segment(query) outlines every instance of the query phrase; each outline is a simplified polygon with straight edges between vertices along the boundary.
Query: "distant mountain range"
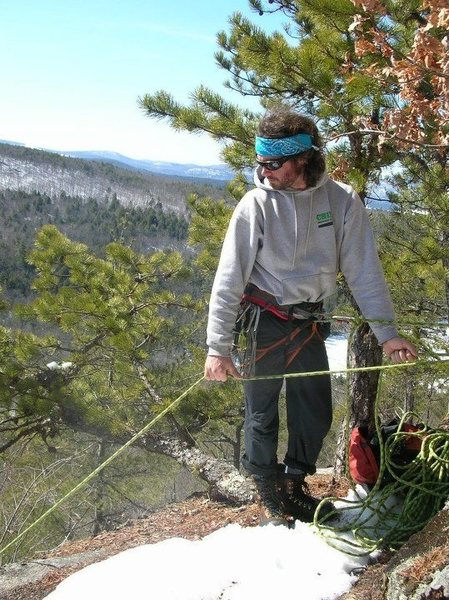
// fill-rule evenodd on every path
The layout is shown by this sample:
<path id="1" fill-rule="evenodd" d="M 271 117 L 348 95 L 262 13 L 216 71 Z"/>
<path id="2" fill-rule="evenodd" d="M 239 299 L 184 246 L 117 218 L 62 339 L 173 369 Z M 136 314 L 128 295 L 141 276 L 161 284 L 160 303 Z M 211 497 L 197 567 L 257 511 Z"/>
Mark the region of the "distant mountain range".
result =
<path id="1" fill-rule="evenodd" d="M 71 157 L 108 163 L 134 170 L 147 171 L 156 174 L 182 177 L 227 181 L 233 179 L 233 172 L 227 165 L 223 164 L 205 166 L 193 164 L 184 164 L 160 161 L 144 160 L 134 159 L 115 152 L 103 151 L 57 151 L 46 148 L 39 148 L 39 150 L 43 150 Z M 24 144 L 0 139 L 0 143 L 11 145 L 24 146 Z"/>
<path id="2" fill-rule="evenodd" d="M 223 181 L 231 180 L 233 176 L 232 170 L 224 164 L 212 165 L 204 166 L 192 164 L 184 164 L 160 161 L 143 160 L 133 159 L 118 153 L 105 151 L 70 151 L 62 153 L 70 156 L 90 160 L 94 160 L 106 162 L 138 170 L 145 170 L 153 173 L 181 177 L 212 179 Z"/>
<path id="3" fill-rule="evenodd" d="M 87 160 L 112 164 L 119 167 L 136 171 L 144 171 L 152 174 L 200 180 L 206 180 L 210 183 L 214 181 L 219 182 L 230 181 L 234 175 L 233 171 L 225 164 L 207 165 L 186 164 L 158 161 L 135 159 L 126 156 L 119 153 L 107 151 L 58 151 L 41 148 L 43 150 L 65 156 Z M 393 206 L 387 199 L 387 193 L 390 188 L 384 184 L 373 187 L 370 194 L 366 197 L 367 207 L 373 210 L 392 210 Z M 0 143 L 25 147 L 23 143 L 0 140 Z M 251 173 L 248 173 L 248 180 L 252 179 Z"/>
<path id="4" fill-rule="evenodd" d="M 101 202 L 115 199 L 125 206 L 130 205 L 135 206 L 161 205 L 163 210 L 188 215 L 187 199 L 191 193 L 215 199 L 229 199 L 225 181 L 204 172 L 202 174 L 194 173 L 192 166 L 181 165 L 177 175 L 152 171 L 132 165 L 132 160 L 114 154 L 108 159 L 101 153 L 94 153 L 97 158 L 87 158 L 87 153 L 76 152 L 76 156 L 63 153 L 28 147 L 22 144 L 12 144 L 0 141 L 0 190 L 20 190 L 27 193 L 39 192 L 53 199 L 58 199 L 62 196 L 87 200 L 94 198 Z"/>

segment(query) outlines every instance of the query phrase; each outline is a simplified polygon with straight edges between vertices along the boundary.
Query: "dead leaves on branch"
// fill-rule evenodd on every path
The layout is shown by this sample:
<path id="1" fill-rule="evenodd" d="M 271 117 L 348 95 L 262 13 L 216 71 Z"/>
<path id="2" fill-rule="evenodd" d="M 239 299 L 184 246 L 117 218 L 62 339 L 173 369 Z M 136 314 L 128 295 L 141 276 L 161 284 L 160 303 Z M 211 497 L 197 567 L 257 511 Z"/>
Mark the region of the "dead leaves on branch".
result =
<path id="1" fill-rule="evenodd" d="M 408 49 L 394 34 L 402 28 L 404 32 L 410 25 L 406 22 L 395 21 L 393 15 L 389 13 L 386 2 L 379 0 L 350 0 L 361 12 L 355 15 L 349 30 L 355 38 L 355 53 L 357 57 L 366 59 L 363 69 L 366 73 L 382 82 L 391 89 L 391 95 L 396 98 L 396 106 L 385 111 L 382 126 L 383 137 L 394 141 L 398 148 L 409 147 L 414 144 L 425 145 L 446 150 L 449 143 L 449 38 L 447 32 L 449 28 L 449 8 L 446 0 L 423 0 L 419 13 L 411 13 L 411 18 L 416 27 L 412 36 L 413 42 Z M 342 65 L 345 73 L 350 72 L 350 63 Z"/>

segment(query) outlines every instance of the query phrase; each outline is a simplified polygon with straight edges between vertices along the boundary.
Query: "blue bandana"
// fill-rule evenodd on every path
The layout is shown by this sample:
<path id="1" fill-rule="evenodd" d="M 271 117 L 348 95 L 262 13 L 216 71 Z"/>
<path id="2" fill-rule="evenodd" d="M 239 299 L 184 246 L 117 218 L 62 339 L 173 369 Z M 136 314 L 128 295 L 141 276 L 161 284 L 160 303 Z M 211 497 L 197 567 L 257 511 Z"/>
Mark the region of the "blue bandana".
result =
<path id="1" fill-rule="evenodd" d="M 289 156 L 301 153 L 311 149 L 311 148 L 318 149 L 313 144 L 312 136 L 304 133 L 300 133 L 292 136 L 279 138 L 272 138 L 256 137 L 255 149 L 257 154 L 264 157 L 267 156 L 277 157 L 284 156 Z"/>

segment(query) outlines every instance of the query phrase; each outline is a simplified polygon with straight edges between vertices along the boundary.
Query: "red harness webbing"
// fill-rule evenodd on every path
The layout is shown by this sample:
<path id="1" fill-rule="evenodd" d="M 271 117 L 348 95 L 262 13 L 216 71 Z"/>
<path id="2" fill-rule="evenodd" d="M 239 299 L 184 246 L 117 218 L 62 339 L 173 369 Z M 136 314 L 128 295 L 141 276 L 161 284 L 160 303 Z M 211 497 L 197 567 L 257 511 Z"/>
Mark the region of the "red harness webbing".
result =
<path id="1" fill-rule="evenodd" d="M 289 320 L 289 316 L 288 312 L 284 310 L 278 305 L 273 304 L 262 298 L 262 297 L 244 293 L 242 297 L 242 302 L 249 302 L 257 305 L 267 310 L 272 313 L 279 318 L 283 320 Z"/>

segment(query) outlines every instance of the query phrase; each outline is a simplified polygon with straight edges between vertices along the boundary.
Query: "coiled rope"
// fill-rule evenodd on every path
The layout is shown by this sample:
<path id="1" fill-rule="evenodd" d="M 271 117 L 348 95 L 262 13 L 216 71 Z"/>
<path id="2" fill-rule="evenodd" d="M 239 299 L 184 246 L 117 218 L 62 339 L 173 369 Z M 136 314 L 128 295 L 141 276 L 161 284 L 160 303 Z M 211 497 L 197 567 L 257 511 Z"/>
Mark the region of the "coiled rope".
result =
<path id="1" fill-rule="evenodd" d="M 350 555 L 363 556 L 381 549 L 397 549 L 413 534 L 423 529 L 427 522 L 441 510 L 449 496 L 449 431 L 438 429 L 430 429 L 424 424 L 415 432 L 402 430 L 404 425 L 414 418 L 419 421 L 419 416 L 412 412 L 405 412 L 400 420 L 396 431 L 383 441 L 380 420 L 378 414 L 378 394 L 375 407 L 375 420 L 380 452 L 380 466 L 379 475 L 375 485 L 364 498 L 361 490 L 354 489 L 355 499 L 326 498 L 319 505 L 315 515 L 314 524 L 329 544 Z M 411 461 L 406 464 L 395 463 L 396 450 L 410 437 L 417 437 L 421 445 L 418 455 Z M 342 524 L 334 521 L 322 523 L 319 514 L 322 506 L 330 501 L 338 504 L 333 516 L 338 516 Z M 385 483 L 385 476 L 391 481 Z"/>

